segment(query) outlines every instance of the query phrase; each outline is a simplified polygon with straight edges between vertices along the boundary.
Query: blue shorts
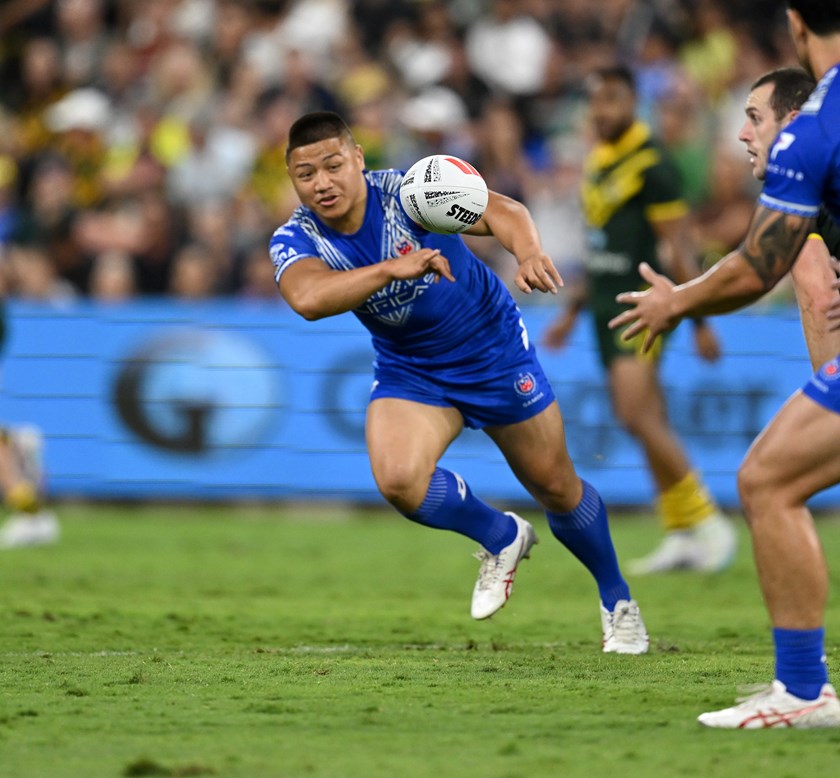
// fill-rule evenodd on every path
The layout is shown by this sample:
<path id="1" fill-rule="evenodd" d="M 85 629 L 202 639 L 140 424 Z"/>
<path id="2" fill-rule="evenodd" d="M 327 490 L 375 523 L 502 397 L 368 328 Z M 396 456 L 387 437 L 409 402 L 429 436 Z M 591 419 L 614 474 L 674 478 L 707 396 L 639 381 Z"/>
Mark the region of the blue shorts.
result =
<path id="1" fill-rule="evenodd" d="M 532 347 L 527 350 L 521 346 L 505 360 L 477 370 L 475 365 L 449 366 L 425 369 L 390 358 L 382 365 L 378 359 L 374 367 L 374 380 L 369 399 L 388 398 L 400 398 L 428 405 L 455 408 L 461 412 L 466 427 L 474 429 L 518 423 L 535 416 L 555 401 L 555 396 Z"/>
<path id="2" fill-rule="evenodd" d="M 836 413 L 840 413 L 840 355 L 822 365 L 803 388 L 803 393 L 827 409 Z"/>

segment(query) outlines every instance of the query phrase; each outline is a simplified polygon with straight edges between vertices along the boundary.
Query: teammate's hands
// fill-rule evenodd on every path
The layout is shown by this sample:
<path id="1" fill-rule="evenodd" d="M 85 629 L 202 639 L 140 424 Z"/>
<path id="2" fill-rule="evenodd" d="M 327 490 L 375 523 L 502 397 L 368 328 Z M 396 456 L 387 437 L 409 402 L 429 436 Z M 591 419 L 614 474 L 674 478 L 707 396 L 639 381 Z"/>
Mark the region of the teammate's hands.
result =
<path id="1" fill-rule="evenodd" d="M 697 353 L 704 361 L 711 362 L 717 361 L 721 355 L 721 348 L 716 333 L 706 322 L 695 324 L 694 331 L 695 349 Z"/>
<path id="2" fill-rule="evenodd" d="M 610 329 L 616 329 L 629 324 L 621 335 L 622 340 L 626 341 L 641 333 L 646 331 L 642 352 L 647 352 L 653 344 L 657 336 L 674 328 L 679 322 L 680 318 L 671 312 L 674 283 L 665 276 L 655 272 L 648 263 L 640 263 L 639 270 L 641 277 L 652 286 L 643 292 L 625 292 L 617 295 L 616 301 L 633 307 L 612 319 L 609 323 Z"/>
<path id="3" fill-rule="evenodd" d="M 439 249 L 423 248 L 417 251 L 390 260 L 393 280 L 408 280 L 420 278 L 430 272 L 435 275 L 435 284 L 443 277 L 452 282 L 456 280 L 452 273 L 448 260 Z"/>
<path id="4" fill-rule="evenodd" d="M 560 274 L 549 256 L 543 253 L 538 253 L 529 256 L 520 261 L 517 273 L 514 282 L 518 289 L 527 294 L 535 290 L 557 294 L 558 288 L 564 285 Z"/>

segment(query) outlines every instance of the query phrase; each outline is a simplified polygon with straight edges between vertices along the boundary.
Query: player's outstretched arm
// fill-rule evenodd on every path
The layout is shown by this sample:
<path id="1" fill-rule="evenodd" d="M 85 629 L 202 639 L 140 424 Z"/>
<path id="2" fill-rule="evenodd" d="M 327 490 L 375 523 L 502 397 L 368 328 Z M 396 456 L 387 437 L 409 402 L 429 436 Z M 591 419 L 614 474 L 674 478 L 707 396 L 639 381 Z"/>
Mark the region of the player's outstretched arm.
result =
<path id="1" fill-rule="evenodd" d="M 300 260 L 285 270 L 279 281 L 279 291 L 290 307 L 307 320 L 315 320 L 350 311 L 360 306 L 373 294 L 395 280 L 407 280 L 419 278 L 429 273 L 435 274 L 437 281 L 442 277 L 454 283 L 448 260 L 436 249 L 423 248 L 416 252 L 363 267 L 345 271 L 332 270 L 319 259 L 313 257 Z"/>
<path id="2" fill-rule="evenodd" d="M 685 316 L 702 316 L 731 312 L 752 303 L 772 288 L 790 270 L 814 224 L 814 219 L 784 213 L 757 205 L 745 242 L 701 276 L 678 286 L 643 263 L 639 272 L 652 287 L 644 292 L 626 292 L 617 296 L 617 301 L 631 307 L 610 322 L 610 327 L 614 329 L 627 326 L 621 338 L 629 339 L 642 332 L 647 332 L 643 349 L 648 350 L 657 335 L 674 328 Z"/>
<path id="3" fill-rule="evenodd" d="M 543 250 L 538 230 L 526 206 L 518 201 L 491 190 L 488 194 L 488 205 L 482 218 L 466 232 L 473 235 L 493 235 L 507 251 L 514 255 L 519 266 L 515 281 L 516 286 L 528 295 L 534 290 L 556 294 L 559 287 L 563 286 L 563 280 L 551 259 Z"/>

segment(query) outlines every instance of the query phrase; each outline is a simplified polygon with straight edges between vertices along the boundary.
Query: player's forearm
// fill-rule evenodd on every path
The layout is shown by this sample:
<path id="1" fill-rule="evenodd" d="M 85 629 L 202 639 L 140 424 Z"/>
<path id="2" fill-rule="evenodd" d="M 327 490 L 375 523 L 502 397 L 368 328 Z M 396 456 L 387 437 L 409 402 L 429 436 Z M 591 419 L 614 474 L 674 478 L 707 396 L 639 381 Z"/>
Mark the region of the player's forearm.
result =
<path id="1" fill-rule="evenodd" d="M 493 235 L 505 249 L 521 262 L 528 257 L 541 252 L 541 241 L 538 230 L 525 205 L 506 196 L 493 192 L 490 197 L 488 207 L 482 220 L 475 228 L 469 230 L 469 234 Z"/>
<path id="2" fill-rule="evenodd" d="M 321 274 L 312 283 L 298 285 L 294 295 L 284 295 L 292 308 L 307 320 L 317 320 L 354 310 L 363 304 L 374 294 L 386 286 L 393 278 L 389 266 L 391 259 L 366 267 L 345 271 L 332 271 Z"/>
<path id="3" fill-rule="evenodd" d="M 740 250 L 736 250 L 725 257 L 709 270 L 696 278 L 674 288 L 673 303 L 673 312 L 678 318 L 695 317 L 727 313 L 745 307 L 760 298 L 767 290 L 765 284 L 752 267 L 744 258 Z"/>

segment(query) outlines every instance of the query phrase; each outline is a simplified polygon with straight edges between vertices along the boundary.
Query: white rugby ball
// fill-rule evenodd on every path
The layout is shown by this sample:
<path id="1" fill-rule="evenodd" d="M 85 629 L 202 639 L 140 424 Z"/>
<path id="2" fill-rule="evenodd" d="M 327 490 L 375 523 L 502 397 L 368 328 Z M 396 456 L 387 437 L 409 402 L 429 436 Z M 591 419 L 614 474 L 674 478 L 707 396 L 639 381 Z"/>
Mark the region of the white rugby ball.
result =
<path id="1" fill-rule="evenodd" d="M 440 154 L 426 157 L 413 164 L 403 177 L 399 193 L 403 208 L 413 221 L 431 232 L 450 234 L 460 233 L 472 226 L 484 215 L 488 201 L 488 192 L 486 183 L 480 173 L 466 161 L 450 155 Z"/>

